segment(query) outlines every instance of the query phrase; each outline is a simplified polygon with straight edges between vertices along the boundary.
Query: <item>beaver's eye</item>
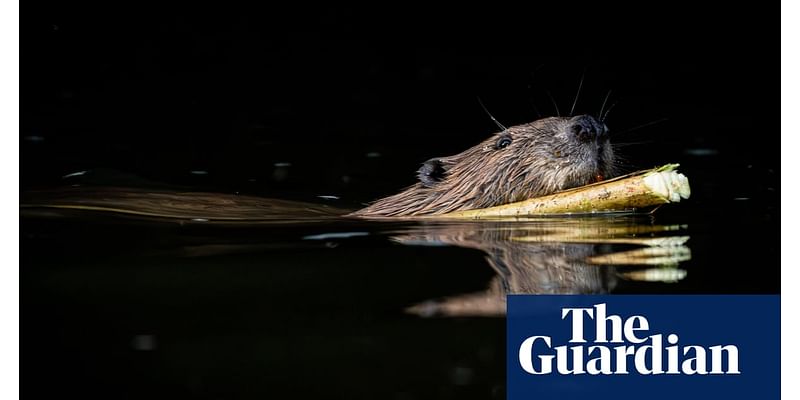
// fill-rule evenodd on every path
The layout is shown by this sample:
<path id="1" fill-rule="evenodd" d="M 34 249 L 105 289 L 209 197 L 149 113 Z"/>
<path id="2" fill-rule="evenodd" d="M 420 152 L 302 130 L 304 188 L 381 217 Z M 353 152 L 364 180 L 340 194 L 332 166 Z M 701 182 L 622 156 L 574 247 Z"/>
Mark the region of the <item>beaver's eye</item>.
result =
<path id="1" fill-rule="evenodd" d="M 504 136 L 499 139 L 496 143 L 496 149 L 501 149 L 506 147 L 512 143 L 512 139 L 508 136 Z"/>

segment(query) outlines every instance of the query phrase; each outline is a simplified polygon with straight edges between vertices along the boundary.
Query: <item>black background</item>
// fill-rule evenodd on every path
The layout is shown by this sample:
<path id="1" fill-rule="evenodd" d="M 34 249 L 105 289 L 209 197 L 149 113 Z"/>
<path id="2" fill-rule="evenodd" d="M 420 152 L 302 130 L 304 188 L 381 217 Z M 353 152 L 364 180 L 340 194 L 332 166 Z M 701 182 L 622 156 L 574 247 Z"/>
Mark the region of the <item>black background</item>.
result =
<path id="1" fill-rule="evenodd" d="M 197 6 L 177 9 L 139 5 L 126 7 L 22 7 L 22 188 L 65 183 L 61 176 L 82 170 L 102 168 L 98 183 L 136 183 L 139 178 L 172 184 L 286 197 L 334 194 L 359 204 L 413 183 L 415 169 L 425 159 L 459 152 L 498 130 L 477 102 L 479 97 L 502 124 L 513 125 L 556 114 L 555 102 L 563 116 L 569 113 L 582 76 L 586 77 L 574 113 L 598 113 L 608 90 L 612 90 L 606 108 L 615 103 L 607 122 L 617 144 L 628 144 L 618 151 L 629 170 L 680 161 L 688 172 L 699 166 L 747 168 L 758 178 L 745 183 L 762 189 L 777 186 L 778 150 L 778 6 L 677 4 L 598 6 L 578 3 L 529 2 L 523 7 L 460 4 L 444 7 L 398 5 L 350 7 L 311 5 L 249 8 Z M 695 157 L 691 149 L 712 149 L 711 157 Z M 194 170 L 208 171 L 207 175 L 190 174 Z"/>

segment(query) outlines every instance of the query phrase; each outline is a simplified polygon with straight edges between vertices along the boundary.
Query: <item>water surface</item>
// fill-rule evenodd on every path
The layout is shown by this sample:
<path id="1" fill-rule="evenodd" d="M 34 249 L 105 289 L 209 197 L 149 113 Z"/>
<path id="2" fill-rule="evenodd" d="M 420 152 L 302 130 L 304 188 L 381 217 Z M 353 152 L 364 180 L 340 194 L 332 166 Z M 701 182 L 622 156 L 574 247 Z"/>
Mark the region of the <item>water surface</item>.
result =
<path id="1" fill-rule="evenodd" d="M 25 362 L 46 385 L 27 389 L 41 394 L 53 390 L 82 393 L 87 397 L 169 395 L 200 398 L 283 397 L 368 398 L 504 398 L 504 295 L 511 293 L 762 293 L 778 291 L 777 244 L 754 246 L 754 237 L 774 231 L 770 224 L 742 213 L 740 218 L 720 218 L 721 213 L 699 213 L 689 206 L 674 206 L 649 215 L 620 215 L 555 217 L 503 222 L 367 221 L 330 217 L 299 220 L 219 221 L 212 218 L 148 219 L 88 210 L 22 209 L 22 279 Z"/>

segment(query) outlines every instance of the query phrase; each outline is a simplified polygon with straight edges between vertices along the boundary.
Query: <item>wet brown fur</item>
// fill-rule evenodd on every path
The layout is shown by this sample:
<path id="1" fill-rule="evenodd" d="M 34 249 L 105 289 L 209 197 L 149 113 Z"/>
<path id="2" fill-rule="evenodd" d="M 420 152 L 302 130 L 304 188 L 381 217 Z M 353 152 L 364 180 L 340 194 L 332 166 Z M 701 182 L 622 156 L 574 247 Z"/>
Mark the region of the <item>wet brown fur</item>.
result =
<path id="1" fill-rule="evenodd" d="M 594 182 L 600 177 L 608 178 L 614 175 L 614 153 L 608 141 L 605 126 L 603 136 L 588 142 L 581 142 L 571 128 L 576 118 L 587 118 L 582 116 L 573 118 L 559 117 L 545 118 L 526 124 L 511 127 L 456 155 L 432 159 L 426 162 L 420 170 L 420 181 L 399 193 L 379 200 L 350 215 L 365 217 L 401 216 L 442 214 L 455 211 L 495 206 L 544 195 Z M 510 144 L 503 148 L 497 144 L 504 138 L 511 139 Z"/>

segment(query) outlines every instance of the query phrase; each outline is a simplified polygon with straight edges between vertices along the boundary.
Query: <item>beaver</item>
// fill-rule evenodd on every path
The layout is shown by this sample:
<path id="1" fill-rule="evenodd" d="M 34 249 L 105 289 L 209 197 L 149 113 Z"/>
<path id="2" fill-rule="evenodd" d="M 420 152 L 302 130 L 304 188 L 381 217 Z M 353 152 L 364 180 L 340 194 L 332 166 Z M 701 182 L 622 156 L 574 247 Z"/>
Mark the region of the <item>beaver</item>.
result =
<path id="1" fill-rule="evenodd" d="M 495 206 L 545 195 L 612 177 L 615 173 L 615 156 L 609 141 L 608 128 L 603 122 L 589 115 L 571 117 L 550 117 L 504 129 L 475 146 L 455 155 L 429 159 L 418 170 L 418 182 L 397 194 L 376 201 L 357 211 L 336 209 L 326 206 L 247 196 L 197 192 L 182 192 L 116 187 L 73 187 L 54 190 L 30 191 L 23 196 L 22 206 L 30 214 L 41 208 L 69 211 L 89 210 L 141 217 L 239 222 L 291 220 L 349 217 L 362 218 L 403 217 L 444 214 L 449 212 Z"/>
<path id="2" fill-rule="evenodd" d="M 497 206 L 588 184 L 614 176 L 615 163 L 614 152 L 610 144 L 608 127 L 601 121 L 589 115 L 571 117 L 548 117 L 530 123 L 509 127 L 461 153 L 446 157 L 437 157 L 424 162 L 417 173 L 418 182 L 399 193 L 376 201 L 366 207 L 347 215 L 357 217 L 383 217 L 443 214 L 448 212 Z"/>

